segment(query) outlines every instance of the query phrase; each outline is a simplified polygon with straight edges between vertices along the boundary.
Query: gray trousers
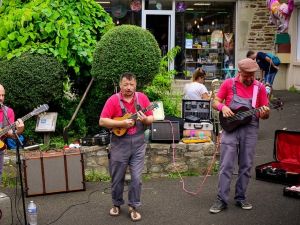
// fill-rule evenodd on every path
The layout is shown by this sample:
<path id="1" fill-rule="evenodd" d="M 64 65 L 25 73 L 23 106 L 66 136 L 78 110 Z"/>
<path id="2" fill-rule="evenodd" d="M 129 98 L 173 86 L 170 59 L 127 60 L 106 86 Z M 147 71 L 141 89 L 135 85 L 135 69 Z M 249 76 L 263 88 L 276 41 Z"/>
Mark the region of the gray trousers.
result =
<path id="1" fill-rule="evenodd" d="M 253 165 L 253 160 L 255 152 L 255 148 L 257 141 L 258 131 L 258 127 L 250 124 L 249 125 L 243 126 L 230 133 L 223 131 L 221 139 L 220 151 L 221 153 L 221 162 L 219 178 L 218 193 L 218 199 L 223 201 L 226 205 L 228 202 L 230 189 L 230 185 L 233 172 L 237 155 L 238 157 L 238 164 L 239 168 L 238 173 L 238 177 L 235 188 L 235 200 L 239 201 L 246 199 L 245 193 L 248 185 L 251 174 L 251 169 Z"/>
<path id="2" fill-rule="evenodd" d="M 112 201 L 114 205 L 119 206 L 124 204 L 123 196 L 125 176 L 128 165 L 129 166 L 131 177 L 131 179 L 128 190 L 128 205 L 133 207 L 137 207 L 141 205 L 140 197 L 141 195 L 141 177 L 142 171 L 144 167 L 144 161 L 146 145 L 144 139 L 144 134 L 136 134 L 134 135 L 126 135 L 122 137 L 112 136 L 109 165 L 112 182 L 111 180 Z"/>

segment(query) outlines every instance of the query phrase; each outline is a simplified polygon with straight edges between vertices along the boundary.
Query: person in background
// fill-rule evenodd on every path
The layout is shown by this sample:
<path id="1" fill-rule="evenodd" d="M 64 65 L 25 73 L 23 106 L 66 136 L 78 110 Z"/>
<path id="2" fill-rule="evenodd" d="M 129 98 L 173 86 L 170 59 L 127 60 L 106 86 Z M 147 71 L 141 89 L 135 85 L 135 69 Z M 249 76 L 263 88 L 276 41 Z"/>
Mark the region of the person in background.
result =
<path id="1" fill-rule="evenodd" d="M 4 105 L 5 95 L 5 91 L 4 87 L 0 83 L 0 127 L 1 129 L 15 122 L 15 117 L 13 109 L 8 107 Z M 3 141 L 4 140 L 0 140 L 0 186 L 2 182 L 2 178 L 4 159 L 4 151 L 6 150 L 6 146 Z M 16 122 L 16 130 L 17 134 L 21 134 L 24 130 L 24 124 L 22 120 L 18 119 Z M 5 137 L 16 138 L 14 132 L 13 134 L 13 130 L 9 130 L 6 134 Z"/>
<path id="2" fill-rule="evenodd" d="M 246 55 L 247 58 L 252 58 L 250 59 L 256 60 L 259 66 L 261 71 L 260 76 L 260 80 L 264 83 L 267 88 L 268 96 L 271 96 L 272 92 L 272 86 L 276 75 L 279 69 L 278 65 L 275 65 L 272 60 L 266 53 L 262 52 L 257 52 L 257 53 L 251 50 L 249 50 Z"/>
<path id="3" fill-rule="evenodd" d="M 239 71 L 236 77 L 225 80 L 221 85 L 216 97 L 213 99 L 213 108 L 221 112 L 226 119 L 234 116 L 233 110 L 237 110 L 241 107 L 246 107 L 250 109 L 262 107 L 257 114 L 252 116 L 252 120 L 247 124 L 239 126 L 234 130 L 230 132 L 223 130 L 221 135 L 220 146 L 220 169 L 219 176 L 218 193 L 216 201 L 209 210 L 212 213 L 218 213 L 227 208 L 229 198 L 230 186 L 231 181 L 236 159 L 238 160 L 238 175 L 235 190 L 235 197 L 236 205 L 244 210 L 248 210 L 252 209 L 252 204 L 249 203 L 246 198 L 246 192 L 250 177 L 251 177 L 251 169 L 253 165 L 253 160 L 255 152 L 255 147 L 257 142 L 259 125 L 259 119 L 267 119 L 269 116 L 269 108 L 267 107 L 269 103 L 265 87 L 263 84 L 255 79 L 255 73 L 259 67 L 255 60 L 248 58 L 238 61 L 238 67 Z"/>
<path id="4" fill-rule="evenodd" d="M 132 221 L 136 221 L 141 220 L 141 214 L 137 211 L 137 207 L 141 205 L 141 176 L 144 165 L 144 161 L 146 146 L 144 135 L 144 126 L 149 126 L 154 120 L 152 110 L 142 113 L 141 109 L 149 106 L 150 102 L 147 96 L 140 92 L 136 92 L 136 87 L 137 83 L 135 75 L 131 73 L 125 73 L 121 75 L 119 84 L 120 88 L 120 92 L 111 96 L 106 102 L 100 116 L 99 125 L 109 129 L 118 128 L 123 128 L 127 129 L 127 133 L 122 136 L 118 136 L 112 133 L 111 142 L 111 147 L 109 155 L 109 167 L 111 178 L 111 189 L 113 206 L 108 213 L 112 216 L 116 216 L 120 215 L 121 210 L 120 206 L 124 204 L 123 196 L 125 176 L 128 165 L 129 166 L 131 178 L 130 184 L 128 190 L 128 198 L 129 214 Z M 126 113 L 137 113 L 138 117 L 137 122 L 132 119 L 114 120 L 117 117 L 121 117 Z"/>
<path id="5" fill-rule="evenodd" d="M 192 82 L 185 85 L 184 90 L 184 99 L 195 100 L 210 100 L 210 95 L 207 89 L 204 84 L 205 80 L 206 73 L 205 72 L 202 68 L 197 68 L 193 74 L 192 78 Z"/>

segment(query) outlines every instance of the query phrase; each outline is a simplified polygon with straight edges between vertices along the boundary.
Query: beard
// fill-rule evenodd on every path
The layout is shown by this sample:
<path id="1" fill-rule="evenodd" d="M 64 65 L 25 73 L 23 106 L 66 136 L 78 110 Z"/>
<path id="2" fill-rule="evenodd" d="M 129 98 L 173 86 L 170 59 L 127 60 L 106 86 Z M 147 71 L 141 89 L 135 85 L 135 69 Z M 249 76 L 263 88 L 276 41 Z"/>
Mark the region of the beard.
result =
<path id="1" fill-rule="evenodd" d="M 252 80 L 250 81 L 243 81 L 243 84 L 247 86 L 251 86 L 252 85 L 254 81 Z"/>

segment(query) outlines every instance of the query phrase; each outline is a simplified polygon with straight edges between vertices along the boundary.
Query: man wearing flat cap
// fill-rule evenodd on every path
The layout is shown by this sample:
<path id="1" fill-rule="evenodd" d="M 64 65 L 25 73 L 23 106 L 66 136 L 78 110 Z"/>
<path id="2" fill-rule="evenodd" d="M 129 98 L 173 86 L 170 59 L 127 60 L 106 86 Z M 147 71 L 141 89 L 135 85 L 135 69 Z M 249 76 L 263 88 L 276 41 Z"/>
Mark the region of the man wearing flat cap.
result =
<path id="1" fill-rule="evenodd" d="M 223 127 L 220 143 L 220 149 L 221 157 L 217 200 L 210 209 L 210 213 L 217 213 L 227 208 L 228 203 L 231 179 L 237 157 L 239 169 L 238 172 L 238 177 L 235 188 L 235 201 L 237 206 L 245 210 L 250 210 L 253 206 L 246 200 L 246 191 L 249 180 L 258 136 L 259 118 L 266 119 L 269 117 L 268 99 L 265 87 L 263 84 L 255 79 L 255 73 L 259 68 L 258 64 L 249 57 L 238 62 L 238 66 L 239 72 L 235 78 L 225 80 L 222 84 L 213 102 L 213 108 L 221 112 L 220 122 Z M 237 117 L 241 112 L 245 113 L 254 108 L 260 108 L 256 114 L 250 116 L 248 122 L 242 117 Z"/>

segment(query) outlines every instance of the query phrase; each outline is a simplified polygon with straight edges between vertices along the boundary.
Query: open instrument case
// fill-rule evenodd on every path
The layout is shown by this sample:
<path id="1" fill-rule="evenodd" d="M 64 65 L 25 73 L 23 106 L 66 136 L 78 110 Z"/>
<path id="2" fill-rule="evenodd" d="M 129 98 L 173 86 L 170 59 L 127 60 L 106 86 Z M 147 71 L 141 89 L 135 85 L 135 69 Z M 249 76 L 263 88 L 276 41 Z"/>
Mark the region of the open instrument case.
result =
<path id="1" fill-rule="evenodd" d="M 290 195 L 295 197 L 300 196 L 299 188 L 297 188 L 300 184 L 300 131 L 277 130 L 275 131 L 274 146 L 274 152 L 273 150 L 274 161 L 269 162 L 261 165 L 256 166 L 256 179 L 288 185 L 290 185 L 284 188 L 284 195 Z"/>

